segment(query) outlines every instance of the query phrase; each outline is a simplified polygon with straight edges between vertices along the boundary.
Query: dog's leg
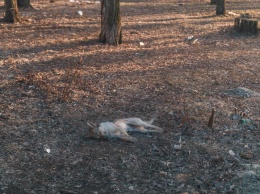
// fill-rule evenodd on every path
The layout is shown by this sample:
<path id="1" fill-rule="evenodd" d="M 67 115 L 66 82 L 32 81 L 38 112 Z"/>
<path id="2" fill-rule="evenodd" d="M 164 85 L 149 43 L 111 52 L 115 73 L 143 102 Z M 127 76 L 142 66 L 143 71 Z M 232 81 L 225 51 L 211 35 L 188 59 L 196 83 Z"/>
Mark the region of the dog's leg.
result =
<path id="1" fill-rule="evenodd" d="M 154 125 L 150 124 L 148 124 L 153 121 L 150 121 L 149 123 L 143 121 L 141 119 L 137 118 L 128 118 L 123 120 L 126 122 L 124 123 L 136 126 L 140 127 L 138 126 L 149 127 L 155 129 L 162 132 L 163 130 L 163 129 Z"/>
<path id="2" fill-rule="evenodd" d="M 137 126 L 137 127 L 133 129 L 133 131 L 137 131 L 143 133 L 162 133 L 163 131 L 164 130 L 156 129 L 147 129 L 143 127 L 145 126 Z"/>
<path id="3" fill-rule="evenodd" d="M 116 137 L 123 140 L 131 142 L 137 142 L 137 139 L 128 135 L 120 134 L 114 134 L 114 137 Z"/>
<path id="4" fill-rule="evenodd" d="M 148 127 L 153 128 L 160 131 L 163 131 L 163 129 L 157 126 L 146 123 L 143 124 L 144 127 Z"/>

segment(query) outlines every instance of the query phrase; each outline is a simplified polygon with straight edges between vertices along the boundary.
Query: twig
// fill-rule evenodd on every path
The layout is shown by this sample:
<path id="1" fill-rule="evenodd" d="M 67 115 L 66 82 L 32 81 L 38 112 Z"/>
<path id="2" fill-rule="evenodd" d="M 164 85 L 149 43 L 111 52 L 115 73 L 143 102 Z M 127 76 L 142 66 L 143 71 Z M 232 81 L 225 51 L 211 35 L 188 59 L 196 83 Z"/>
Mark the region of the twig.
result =
<path id="1" fill-rule="evenodd" d="M 63 194 L 77 194 L 77 192 L 71 191 L 70 190 L 60 189 L 60 193 Z"/>
<path id="2" fill-rule="evenodd" d="M 208 127 L 213 128 L 215 117 L 215 110 L 216 109 L 212 108 L 211 116 L 210 116 L 208 124 Z"/>
<path id="3" fill-rule="evenodd" d="M 84 169 L 83 174 L 85 174 L 85 172 L 89 169 L 92 164 L 93 166 L 93 164 L 95 161 L 94 162 L 92 157 L 87 167 Z"/>

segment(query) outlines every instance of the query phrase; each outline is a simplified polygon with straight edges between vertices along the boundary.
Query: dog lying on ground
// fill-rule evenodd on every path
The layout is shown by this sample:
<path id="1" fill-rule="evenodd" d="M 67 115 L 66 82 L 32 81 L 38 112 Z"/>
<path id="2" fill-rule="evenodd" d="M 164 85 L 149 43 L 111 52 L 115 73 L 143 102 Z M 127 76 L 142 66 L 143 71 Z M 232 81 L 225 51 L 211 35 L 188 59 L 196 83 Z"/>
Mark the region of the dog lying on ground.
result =
<path id="1" fill-rule="evenodd" d="M 135 138 L 130 136 L 127 132 L 132 131 L 134 131 L 144 133 L 154 132 L 155 133 L 162 133 L 163 129 L 152 124 L 154 120 L 154 119 L 148 122 L 143 121 L 139 118 L 127 118 L 125 119 L 119 119 L 113 122 L 103 122 L 99 124 L 99 126 L 96 125 L 92 123 L 87 123 L 90 128 L 89 132 L 92 137 L 99 138 L 113 138 L 115 137 L 124 140 L 132 142 L 136 142 L 138 140 Z M 147 129 L 144 127 L 148 127 L 153 129 Z"/>

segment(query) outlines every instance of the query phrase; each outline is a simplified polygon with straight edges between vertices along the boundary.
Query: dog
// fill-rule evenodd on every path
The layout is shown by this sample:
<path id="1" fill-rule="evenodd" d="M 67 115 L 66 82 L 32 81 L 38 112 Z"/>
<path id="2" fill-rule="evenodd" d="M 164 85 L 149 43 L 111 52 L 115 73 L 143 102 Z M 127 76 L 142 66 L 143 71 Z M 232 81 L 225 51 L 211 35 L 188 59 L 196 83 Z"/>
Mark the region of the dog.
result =
<path id="1" fill-rule="evenodd" d="M 127 118 L 125 119 L 120 119 L 116 120 L 113 122 L 103 122 L 99 124 L 99 126 L 89 122 L 87 123 L 90 128 L 89 132 L 92 137 L 99 138 L 107 138 L 105 139 L 114 138 L 118 138 L 123 140 L 132 142 L 136 142 L 138 140 L 135 138 L 130 136 L 127 132 L 132 131 L 134 131 L 144 133 L 162 133 L 163 129 L 152 124 L 154 120 L 153 118 L 152 120 L 147 122 L 142 120 L 139 118 Z M 144 127 L 148 127 L 153 129 L 147 129 Z"/>

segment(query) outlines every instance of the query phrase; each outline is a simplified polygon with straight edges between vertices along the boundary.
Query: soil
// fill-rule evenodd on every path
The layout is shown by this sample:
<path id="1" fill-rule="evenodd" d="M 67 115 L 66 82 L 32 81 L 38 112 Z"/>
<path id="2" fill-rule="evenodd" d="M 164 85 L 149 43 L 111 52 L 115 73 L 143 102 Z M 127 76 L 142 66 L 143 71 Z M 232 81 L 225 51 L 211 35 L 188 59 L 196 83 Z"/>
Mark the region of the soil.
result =
<path id="1" fill-rule="evenodd" d="M 227 16 L 215 16 L 215 5 L 210 5 L 209 1 L 156 0 L 121 0 L 121 9 L 123 32 L 123 44 L 116 46 L 104 45 L 97 40 L 100 30 L 100 3 L 96 1 L 60 1 L 52 3 L 45 1 L 32 1 L 33 9 L 20 9 L 21 23 L 12 24 L 0 23 L 0 153 L 0 193 L 32 193 L 39 194 L 50 193 L 61 194 L 84 193 L 180 193 L 184 194 L 211 193 L 260 193 L 260 118 L 260 98 L 256 95 L 231 95 L 227 92 L 242 87 L 254 92 L 260 92 L 260 37 L 237 33 L 233 28 L 235 15 L 248 13 L 259 19 L 259 2 L 255 0 L 247 1 L 241 0 L 227 1 Z M 134 143 L 125 142 L 118 139 L 94 139 L 89 136 L 87 122 L 99 123 L 125 117 L 138 117 L 144 120 L 155 118 L 155 124 L 165 129 L 163 134 L 150 134 L 130 133 L 139 141 Z M 212 108 L 216 110 L 213 127 L 207 127 Z M 0 11 L 4 12 L 2 0 Z"/>

